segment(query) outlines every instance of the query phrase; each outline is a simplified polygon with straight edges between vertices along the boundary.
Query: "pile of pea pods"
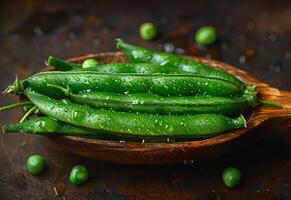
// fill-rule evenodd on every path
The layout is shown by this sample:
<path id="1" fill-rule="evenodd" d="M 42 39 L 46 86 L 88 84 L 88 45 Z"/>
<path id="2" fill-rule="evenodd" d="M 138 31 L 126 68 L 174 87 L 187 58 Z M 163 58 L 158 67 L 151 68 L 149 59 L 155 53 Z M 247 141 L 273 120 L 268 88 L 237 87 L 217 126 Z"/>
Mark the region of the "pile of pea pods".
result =
<path id="1" fill-rule="evenodd" d="M 55 67 L 55 71 L 37 73 L 23 80 L 17 79 L 3 92 L 22 96 L 23 101 L 0 108 L 2 110 L 19 107 L 23 108 L 25 114 L 19 123 L 10 124 L 3 127 L 5 133 L 21 132 L 42 135 L 71 135 L 106 140 L 160 142 L 175 142 L 189 140 L 210 138 L 233 130 L 246 127 L 246 121 L 243 115 L 250 109 L 258 104 L 255 86 L 247 84 L 230 74 L 226 72 L 181 56 L 149 49 L 129 44 L 117 38 L 117 49 L 123 52 L 128 61 L 127 63 L 117 63 L 103 64 L 92 58 L 80 63 L 69 62 L 55 57 L 48 57 L 47 65 Z"/>

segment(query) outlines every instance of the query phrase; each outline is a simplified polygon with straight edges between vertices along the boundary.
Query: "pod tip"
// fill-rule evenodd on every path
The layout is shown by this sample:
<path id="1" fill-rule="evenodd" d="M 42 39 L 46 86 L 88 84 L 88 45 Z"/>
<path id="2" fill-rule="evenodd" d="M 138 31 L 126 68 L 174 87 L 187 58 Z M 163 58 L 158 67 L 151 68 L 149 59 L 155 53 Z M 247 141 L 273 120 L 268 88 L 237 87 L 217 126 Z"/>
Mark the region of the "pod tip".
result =
<path id="1" fill-rule="evenodd" d="M 115 39 L 116 43 L 116 48 L 119 49 L 121 48 L 119 47 L 123 44 L 120 43 L 123 43 L 123 40 L 119 38 L 117 38 Z"/>
<path id="2" fill-rule="evenodd" d="M 22 81 L 18 79 L 18 78 L 17 74 L 15 80 L 13 84 L 8 86 L 2 93 L 5 94 L 10 94 L 10 93 L 18 95 L 19 94 L 23 92 L 24 91 L 24 87 Z"/>
<path id="3" fill-rule="evenodd" d="M 256 86 L 254 85 L 248 85 L 245 90 L 243 96 L 247 99 L 250 104 L 250 105 L 254 106 L 257 105 L 257 95 Z"/>
<path id="4" fill-rule="evenodd" d="M 5 125 L 3 126 L 2 127 L 2 131 L 3 133 L 7 133 L 6 130 L 7 126 Z"/>
<path id="5" fill-rule="evenodd" d="M 243 128 L 241 127 L 247 128 L 247 122 L 243 115 L 241 114 L 240 116 L 232 120 L 235 120 L 233 121 L 236 128 Z"/>
<path id="6" fill-rule="evenodd" d="M 53 59 L 56 59 L 52 56 L 48 56 L 48 59 L 46 60 L 45 61 L 46 66 L 50 66 L 52 62 Z"/>
<path id="7" fill-rule="evenodd" d="M 243 121 L 244 127 L 247 128 L 247 122 L 243 115 L 241 114 L 240 116 Z"/>

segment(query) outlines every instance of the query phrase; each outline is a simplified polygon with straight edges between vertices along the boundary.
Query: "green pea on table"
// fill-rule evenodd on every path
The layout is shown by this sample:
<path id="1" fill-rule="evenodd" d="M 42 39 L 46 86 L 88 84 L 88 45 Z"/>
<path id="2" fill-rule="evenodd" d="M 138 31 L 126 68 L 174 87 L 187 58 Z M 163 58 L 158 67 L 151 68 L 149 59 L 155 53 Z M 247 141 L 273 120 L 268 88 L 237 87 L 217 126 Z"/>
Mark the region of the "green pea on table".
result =
<path id="1" fill-rule="evenodd" d="M 222 177 L 224 182 L 226 186 L 230 188 L 234 188 L 238 186 L 241 182 L 241 178 L 242 178 L 241 172 L 238 168 L 234 167 L 230 167 L 226 168 L 223 172 L 223 173 Z"/>
<path id="2" fill-rule="evenodd" d="M 33 175 L 38 175 L 42 173 L 45 167 L 45 161 L 43 157 L 39 155 L 33 155 L 29 157 L 27 161 L 27 170 Z"/>
<path id="3" fill-rule="evenodd" d="M 88 170 L 85 166 L 81 165 L 75 165 L 77 166 L 73 167 L 70 173 L 70 177 L 69 178 L 71 183 L 75 185 L 79 185 L 84 183 L 88 180 L 89 176 L 89 174 Z"/>

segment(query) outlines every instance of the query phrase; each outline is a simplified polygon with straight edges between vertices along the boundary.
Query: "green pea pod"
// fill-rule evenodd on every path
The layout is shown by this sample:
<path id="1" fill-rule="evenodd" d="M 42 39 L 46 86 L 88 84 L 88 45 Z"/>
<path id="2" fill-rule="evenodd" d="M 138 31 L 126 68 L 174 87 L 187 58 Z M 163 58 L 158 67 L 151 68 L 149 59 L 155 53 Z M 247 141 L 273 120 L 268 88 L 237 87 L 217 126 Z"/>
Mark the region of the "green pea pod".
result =
<path id="1" fill-rule="evenodd" d="M 148 74 L 186 74 L 187 72 L 174 68 L 166 68 L 156 64 L 146 63 L 112 63 L 108 64 L 98 65 L 97 67 L 81 68 L 75 68 L 72 70 L 77 71 L 92 71 L 102 73 L 127 73 Z"/>
<path id="2" fill-rule="evenodd" d="M 116 48 L 123 52 L 129 61 L 133 63 L 148 63 L 159 64 L 165 67 L 174 67 L 180 70 L 193 73 L 204 76 L 222 79 L 235 83 L 238 86 L 244 88 L 245 84 L 234 76 L 228 73 L 223 71 L 201 63 L 190 60 L 184 57 L 164 52 L 161 52 L 141 47 L 129 44 L 124 42 L 120 39 L 117 39 Z"/>
<path id="3" fill-rule="evenodd" d="M 37 117 L 39 118 L 34 118 L 30 120 L 20 123 L 11 124 L 3 126 L 3 132 L 6 133 L 15 133 L 13 132 L 29 133 L 37 135 L 65 135 L 82 137 L 98 139 L 107 140 L 114 140 L 121 141 L 119 140 L 133 141 L 133 139 L 129 138 L 121 138 L 114 135 L 109 134 L 104 131 L 100 131 L 92 130 L 80 127 L 63 122 L 58 121 L 48 117 Z M 136 140 L 134 141 L 138 141 L 140 140 Z"/>
<path id="4" fill-rule="evenodd" d="M 168 97 L 165 97 L 149 93 L 120 94 L 107 92 L 90 92 L 78 94 L 74 94 L 67 89 L 59 86 L 48 84 L 48 87 L 59 88 L 71 101 L 81 104 L 89 105 L 98 108 L 112 109 L 118 111 L 139 112 L 157 114 L 201 114 L 206 113 L 211 114 L 220 114 L 228 116 L 235 116 L 243 113 L 246 109 L 252 105 L 245 96 L 233 98 L 223 97 L 199 96 Z"/>
<path id="5" fill-rule="evenodd" d="M 52 66 L 56 68 L 56 70 L 63 71 L 68 71 L 72 70 L 77 71 L 94 71 L 102 73 L 138 73 L 143 74 L 164 73 L 188 73 L 181 70 L 179 70 L 173 67 L 171 68 L 165 68 L 161 66 L 156 64 L 146 63 L 118 63 L 102 64 L 95 67 L 82 68 L 81 64 L 70 62 L 51 56 L 49 56 L 47 63 L 50 66 Z"/>
<path id="6" fill-rule="evenodd" d="M 47 61 L 47 65 L 50 66 L 52 66 L 56 68 L 57 70 L 66 71 L 74 69 L 80 68 L 83 66 L 80 64 L 67 61 L 51 56 L 50 55 Z"/>
<path id="7" fill-rule="evenodd" d="M 149 139 L 145 140 L 145 139 L 129 137 L 114 135 L 110 134 L 105 131 L 101 131 L 93 130 L 76 126 L 63 122 L 58 121 L 53 119 L 49 117 L 37 117 L 39 118 L 34 118 L 21 123 L 18 123 L 6 125 L 3 126 L 3 133 L 17 133 L 19 132 L 24 133 L 28 133 L 36 135 L 47 135 L 45 136 L 60 135 L 77 136 L 79 137 L 97 139 L 106 140 L 121 141 L 144 142 L 174 142 L 174 140 L 170 140 L 167 138 Z"/>
<path id="8" fill-rule="evenodd" d="M 146 138 L 205 138 L 212 137 L 231 130 L 244 127 L 246 123 L 245 119 L 241 116 L 234 119 L 220 115 L 212 114 L 184 115 L 164 115 L 142 114 L 112 111 L 109 110 L 95 109 L 66 101 L 53 99 L 38 93 L 29 88 L 24 91 L 26 95 L 43 114 L 64 122 L 74 125 L 97 130 L 107 131 L 114 135 L 129 137 Z"/>
<path id="9" fill-rule="evenodd" d="M 39 92 L 53 97 L 60 96 L 59 90 L 50 88 L 48 91 L 47 85 L 48 83 L 71 89 L 70 90 L 74 93 L 93 91 L 102 91 L 118 93 L 152 93 L 164 96 L 182 96 L 205 95 L 216 96 L 233 97 L 242 95 L 244 91 L 242 90 L 233 83 L 219 79 L 199 76 L 195 75 L 167 74 L 168 75 L 160 74 L 145 75 L 143 74 L 128 74 L 124 73 L 114 74 L 107 74 L 88 71 L 80 72 L 60 72 L 56 71 L 54 72 L 44 72 L 36 74 L 29 78 L 23 81 L 18 80 L 12 85 L 7 88 L 6 92 L 8 91 L 13 93 L 14 90 L 19 92 L 18 85 L 22 88 L 30 87 Z"/>
<path id="10" fill-rule="evenodd" d="M 56 68 L 56 70 L 64 71 L 68 71 L 72 70 L 77 71 L 94 71 L 102 73 L 131 73 L 150 74 L 157 73 L 174 74 L 178 73 L 182 74 L 187 72 L 177 69 L 173 67 L 169 68 L 162 67 L 161 65 L 149 63 L 118 63 L 102 64 L 95 67 L 81 68 L 81 64 L 70 62 L 51 56 L 49 56 L 47 63 L 50 66 L 52 66 Z"/>

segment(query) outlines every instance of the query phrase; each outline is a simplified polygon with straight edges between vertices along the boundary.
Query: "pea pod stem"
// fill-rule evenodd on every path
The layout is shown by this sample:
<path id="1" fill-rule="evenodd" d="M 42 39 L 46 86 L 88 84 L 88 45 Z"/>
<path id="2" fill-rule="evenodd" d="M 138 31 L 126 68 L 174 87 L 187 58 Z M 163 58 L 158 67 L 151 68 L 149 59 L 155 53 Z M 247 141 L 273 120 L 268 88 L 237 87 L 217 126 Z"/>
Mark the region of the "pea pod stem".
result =
<path id="1" fill-rule="evenodd" d="M 32 115 L 37 109 L 37 107 L 33 106 L 35 107 L 30 108 L 25 114 L 20 121 L 21 124 L 23 122 Z"/>
<path id="2" fill-rule="evenodd" d="M 33 105 L 33 103 L 29 101 L 24 101 L 26 102 L 21 102 L 13 104 L 8 105 L 3 107 L 0 107 L 0 111 L 8 110 L 11 109 L 25 106 L 29 106 Z"/>
<path id="3" fill-rule="evenodd" d="M 21 80 L 20 81 L 17 75 L 16 76 L 15 80 L 13 84 L 8 86 L 2 93 L 3 94 L 10 94 L 10 93 L 18 95 L 21 93 L 23 93 L 24 89 L 25 89 Z"/>
<path id="4" fill-rule="evenodd" d="M 260 105 L 264 105 L 273 107 L 282 109 L 283 107 L 283 105 L 279 103 L 273 101 L 267 100 L 258 100 L 258 102 Z"/>
<path id="5" fill-rule="evenodd" d="M 30 89 L 26 89 L 25 94 L 43 114 L 64 122 L 74 125 L 101 131 L 106 131 L 118 136 L 145 138 L 150 137 L 157 138 L 161 137 L 176 138 L 208 138 L 233 129 L 241 128 L 245 126 L 245 119 L 241 116 L 234 119 L 220 115 L 212 114 L 184 115 L 163 115 L 141 114 L 111 111 L 110 110 L 94 109 L 89 107 L 83 106 L 67 101 L 65 102 L 61 100 L 53 99 L 38 93 Z"/>

